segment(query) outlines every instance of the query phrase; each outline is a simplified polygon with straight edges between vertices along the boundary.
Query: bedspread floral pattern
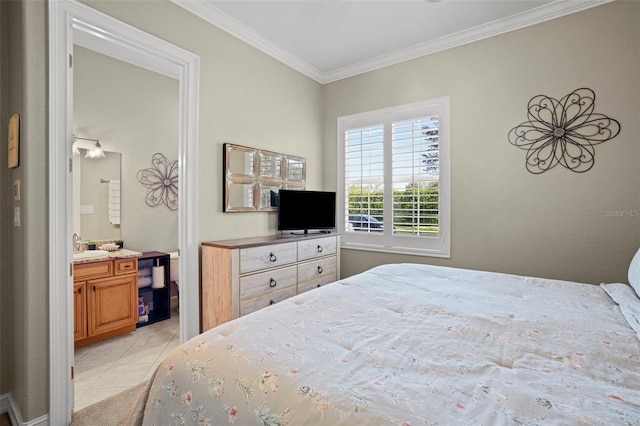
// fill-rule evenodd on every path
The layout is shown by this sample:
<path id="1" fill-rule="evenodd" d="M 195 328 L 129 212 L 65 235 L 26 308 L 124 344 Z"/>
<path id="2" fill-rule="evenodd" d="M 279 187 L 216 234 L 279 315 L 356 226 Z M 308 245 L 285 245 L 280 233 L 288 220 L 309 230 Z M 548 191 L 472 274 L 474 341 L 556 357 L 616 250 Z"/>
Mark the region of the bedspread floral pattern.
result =
<path id="1" fill-rule="evenodd" d="M 353 425 L 546 424 L 638 424 L 640 420 L 640 343 L 604 291 L 596 286 L 455 269 L 406 264 L 384 266 L 301 295 L 216 328 L 185 343 L 166 359 L 156 372 L 144 416 L 144 424 L 209 425 Z"/>

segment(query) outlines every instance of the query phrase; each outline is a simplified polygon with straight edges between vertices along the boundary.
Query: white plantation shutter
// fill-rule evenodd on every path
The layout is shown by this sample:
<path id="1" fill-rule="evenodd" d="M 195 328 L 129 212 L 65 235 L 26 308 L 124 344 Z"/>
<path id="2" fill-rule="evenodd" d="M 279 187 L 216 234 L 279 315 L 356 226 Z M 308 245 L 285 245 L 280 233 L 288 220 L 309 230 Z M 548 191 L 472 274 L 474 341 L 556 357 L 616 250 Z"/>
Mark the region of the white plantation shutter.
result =
<path id="1" fill-rule="evenodd" d="M 340 225 L 343 232 L 342 245 L 347 248 L 449 257 L 450 214 L 449 153 L 449 98 L 441 98 L 433 100 L 338 118 L 340 154 L 339 213 Z M 376 225 L 363 222 L 362 215 L 374 218 L 366 220 L 380 221 Z"/>
<path id="2" fill-rule="evenodd" d="M 392 123 L 392 175 L 394 192 L 393 203 L 393 234 L 437 237 L 439 234 L 439 120 L 437 115 Z"/>
<path id="3" fill-rule="evenodd" d="M 350 129 L 345 133 L 345 158 L 344 179 L 345 185 L 344 192 L 350 194 L 347 209 L 352 216 L 356 214 L 363 214 L 382 219 L 383 215 L 382 205 L 375 202 L 372 195 L 382 192 L 384 188 L 384 127 L 380 125 Z M 361 231 L 369 232 L 371 230 L 364 227 Z"/>

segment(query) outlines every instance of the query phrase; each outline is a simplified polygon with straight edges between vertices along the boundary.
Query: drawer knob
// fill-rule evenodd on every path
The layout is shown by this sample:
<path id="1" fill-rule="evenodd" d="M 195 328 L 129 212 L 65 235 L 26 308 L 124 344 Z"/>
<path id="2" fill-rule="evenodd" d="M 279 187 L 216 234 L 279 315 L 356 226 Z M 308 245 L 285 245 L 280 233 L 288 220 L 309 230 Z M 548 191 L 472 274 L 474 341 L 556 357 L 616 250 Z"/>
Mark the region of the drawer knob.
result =
<path id="1" fill-rule="evenodd" d="M 323 273 L 323 269 L 322 266 L 318 266 L 317 269 L 318 274 L 319 274 Z"/>
<path id="2" fill-rule="evenodd" d="M 275 301 L 271 300 L 270 300 L 269 304 L 272 305 L 276 303 Z"/>
<path id="3" fill-rule="evenodd" d="M 277 256 L 275 254 L 271 253 L 270 252 L 269 258 L 270 262 L 276 262 L 277 260 Z"/>
<path id="4" fill-rule="evenodd" d="M 276 279 L 270 278 L 269 285 L 271 288 L 276 287 L 277 283 Z"/>
<path id="5" fill-rule="evenodd" d="M 318 245 L 317 248 L 317 252 L 319 253 L 323 252 L 323 247 L 320 245 Z"/>

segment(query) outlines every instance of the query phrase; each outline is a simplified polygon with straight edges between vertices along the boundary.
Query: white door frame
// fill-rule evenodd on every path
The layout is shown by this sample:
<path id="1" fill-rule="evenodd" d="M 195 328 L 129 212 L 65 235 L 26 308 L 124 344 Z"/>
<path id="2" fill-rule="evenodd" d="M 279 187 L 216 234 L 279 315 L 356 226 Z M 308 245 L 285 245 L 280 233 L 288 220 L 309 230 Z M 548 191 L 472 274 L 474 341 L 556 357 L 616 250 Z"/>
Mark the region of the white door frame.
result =
<path id="1" fill-rule="evenodd" d="M 73 0 L 49 0 L 49 244 L 49 363 L 50 385 L 49 424 L 55 425 L 70 424 L 73 405 L 73 386 L 71 375 L 74 357 L 73 327 L 72 226 L 72 177 L 70 171 L 72 155 L 73 93 L 73 75 L 70 63 L 75 44 L 176 79 L 179 83 L 179 200 L 180 300 L 180 334 L 182 342 L 199 334 L 199 280 L 197 232 L 197 156 L 198 101 L 199 87 L 199 57 L 189 52 Z"/>

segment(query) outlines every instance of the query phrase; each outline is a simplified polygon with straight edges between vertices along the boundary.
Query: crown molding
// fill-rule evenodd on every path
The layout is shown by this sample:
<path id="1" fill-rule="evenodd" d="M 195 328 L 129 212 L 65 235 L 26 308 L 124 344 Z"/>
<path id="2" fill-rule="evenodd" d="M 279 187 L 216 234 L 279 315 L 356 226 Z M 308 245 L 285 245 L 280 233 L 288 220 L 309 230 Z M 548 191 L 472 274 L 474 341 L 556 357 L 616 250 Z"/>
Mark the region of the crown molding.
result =
<path id="1" fill-rule="evenodd" d="M 277 45 L 265 39 L 258 33 L 221 11 L 205 0 L 169 0 L 173 3 L 250 45 L 303 74 L 323 84 L 324 76 L 322 72 L 297 56 Z"/>
<path id="2" fill-rule="evenodd" d="M 554 19 L 610 2 L 615 0 L 563 1 L 559 0 L 552 3 L 503 19 L 495 21 L 412 46 L 365 61 L 334 70 L 324 74 L 322 83 L 325 84 L 367 72 L 375 70 L 471 43 Z"/>
<path id="3" fill-rule="evenodd" d="M 615 0 L 586 0 L 576 1 L 558 0 L 522 13 L 465 30 L 433 40 L 415 45 L 384 55 L 324 73 L 285 49 L 265 39 L 259 34 L 218 9 L 206 0 L 170 0 L 175 4 L 236 37 L 290 67 L 320 83 L 325 84 L 414 59 L 537 24 L 608 3 Z"/>

